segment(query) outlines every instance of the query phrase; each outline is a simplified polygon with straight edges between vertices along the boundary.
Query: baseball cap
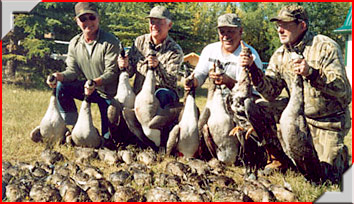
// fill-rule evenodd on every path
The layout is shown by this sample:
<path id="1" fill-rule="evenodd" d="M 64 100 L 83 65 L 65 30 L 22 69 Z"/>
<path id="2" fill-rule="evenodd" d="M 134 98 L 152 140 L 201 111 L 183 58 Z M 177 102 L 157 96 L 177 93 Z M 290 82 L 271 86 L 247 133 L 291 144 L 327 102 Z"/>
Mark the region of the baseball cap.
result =
<path id="1" fill-rule="evenodd" d="M 241 19 L 235 14 L 225 14 L 218 17 L 218 28 L 221 27 L 241 27 Z"/>
<path id="2" fill-rule="evenodd" d="M 171 19 L 171 14 L 166 7 L 162 6 L 155 6 L 155 7 L 151 9 L 149 16 L 145 17 L 147 18 L 151 18 L 166 19 L 166 18 Z"/>
<path id="3" fill-rule="evenodd" d="M 279 21 L 290 22 L 295 20 L 299 20 L 308 21 L 308 17 L 307 13 L 303 7 L 302 6 L 294 5 L 289 5 L 291 6 L 286 6 L 281 9 L 278 14 L 279 15 L 270 19 L 271 22 L 275 21 Z"/>
<path id="4" fill-rule="evenodd" d="M 96 5 L 91 2 L 80 2 L 75 5 L 75 11 L 76 17 L 78 17 L 84 14 L 88 14 L 87 13 L 98 15 L 97 9 Z"/>

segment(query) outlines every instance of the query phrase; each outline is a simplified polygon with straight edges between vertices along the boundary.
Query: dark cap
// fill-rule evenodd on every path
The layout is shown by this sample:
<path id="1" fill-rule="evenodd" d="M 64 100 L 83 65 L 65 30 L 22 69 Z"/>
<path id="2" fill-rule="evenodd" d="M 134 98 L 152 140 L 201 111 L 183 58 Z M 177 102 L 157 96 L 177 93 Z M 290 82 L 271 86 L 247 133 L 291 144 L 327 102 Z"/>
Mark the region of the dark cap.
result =
<path id="1" fill-rule="evenodd" d="M 149 16 L 145 17 L 148 18 L 152 18 L 165 19 L 167 18 L 171 20 L 171 15 L 167 8 L 163 6 L 155 6 L 155 7 L 151 9 Z"/>
<path id="2" fill-rule="evenodd" d="M 282 8 L 279 12 L 277 17 L 274 17 L 270 19 L 271 23 L 273 21 L 279 21 L 290 22 L 296 20 L 301 20 L 306 22 L 308 21 L 308 17 L 307 13 L 303 7 L 301 6 L 296 5 L 292 5 L 290 6 L 286 6 Z"/>
<path id="3" fill-rule="evenodd" d="M 218 17 L 218 28 L 221 27 L 241 27 L 241 19 L 235 14 L 225 14 Z"/>
<path id="4" fill-rule="evenodd" d="M 87 13 L 98 15 L 97 9 L 96 5 L 91 2 L 80 2 L 75 5 L 75 11 L 76 17 L 78 17 L 84 14 L 88 14 Z"/>

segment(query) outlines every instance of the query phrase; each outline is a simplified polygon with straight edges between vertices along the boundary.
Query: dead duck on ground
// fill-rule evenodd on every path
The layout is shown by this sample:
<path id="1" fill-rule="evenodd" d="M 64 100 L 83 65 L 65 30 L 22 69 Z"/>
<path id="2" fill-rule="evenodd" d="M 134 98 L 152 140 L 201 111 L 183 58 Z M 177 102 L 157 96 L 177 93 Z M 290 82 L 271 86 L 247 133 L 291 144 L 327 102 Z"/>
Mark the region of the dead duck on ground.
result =
<path id="1" fill-rule="evenodd" d="M 235 137 L 229 135 L 230 130 L 234 127 L 232 119 L 230 115 L 226 109 L 224 100 L 222 94 L 221 85 L 216 85 L 213 81 L 209 86 L 208 91 L 208 95 L 207 102 L 198 122 L 198 126 L 199 130 L 202 134 L 206 144 L 212 156 L 217 158 L 221 161 L 228 165 L 234 164 L 236 160 L 238 153 L 238 143 Z M 223 69 L 221 63 L 217 60 L 214 64 L 213 70 L 218 73 L 223 74 Z"/>
<path id="2" fill-rule="evenodd" d="M 32 141 L 37 142 L 43 141 L 46 144 L 47 148 L 52 148 L 56 144 L 60 142 L 65 142 L 65 135 L 68 130 L 66 127 L 66 124 L 59 111 L 57 98 L 56 97 L 56 88 L 53 88 L 52 91 L 52 96 L 51 94 L 49 105 L 45 114 L 43 118 L 40 123 L 40 125 L 35 128 L 30 134 Z M 54 75 L 48 75 L 47 82 L 54 85 L 58 82 Z"/>
<path id="3" fill-rule="evenodd" d="M 152 165 L 155 161 L 156 163 L 156 155 L 154 151 L 150 150 L 151 151 L 145 150 L 141 152 L 137 155 L 137 161 L 144 163 L 146 165 Z"/>
<path id="4" fill-rule="evenodd" d="M 117 151 L 115 151 L 105 148 L 101 149 L 99 149 L 98 152 L 98 156 L 100 160 L 105 162 L 106 163 L 110 165 L 114 165 L 117 164 L 118 160 L 118 156 Z"/>
<path id="5" fill-rule="evenodd" d="M 127 171 L 123 170 L 119 170 L 119 171 L 114 172 L 109 175 L 109 180 L 113 185 L 116 189 L 119 186 L 123 186 L 131 182 L 132 178 L 132 175 Z"/>
<path id="6" fill-rule="evenodd" d="M 166 188 L 157 187 L 149 190 L 145 193 L 146 201 L 149 202 L 176 202 L 180 201 L 180 200 L 177 195 L 168 189 Z"/>
<path id="7" fill-rule="evenodd" d="M 198 132 L 198 127 L 199 111 L 196 105 L 195 98 L 195 88 L 193 88 L 189 91 L 186 91 L 184 97 L 185 101 L 184 102 L 184 106 L 180 114 L 179 123 L 173 127 L 169 134 L 169 136 L 166 147 L 166 155 L 168 155 L 175 149 L 180 154 L 185 157 L 189 158 L 191 157 L 195 157 L 198 152 L 199 144 L 200 144 L 200 140 Z M 188 70 L 186 66 L 185 70 L 187 83 L 192 83 L 194 78 L 194 73 L 188 77 Z"/>
<path id="8" fill-rule="evenodd" d="M 59 191 L 52 186 L 44 183 L 38 182 L 36 182 L 32 187 L 30 191 L 29 195 L 33 200 L 35 202 L 57 202 L 61 201 L 61 197 Z"/>
<path id="9" fill-rule="evenodd" d="M 91 96 L 87 95 L 88 89 L 94 89 L 95 85 L 93 80 L 87 80 L 85 86 L 85 96 L 83 101 L 82 102 L 80 110 L 78 119 L 72 131 L 71 136 L 73 142 L 78 146 L 96 148 L 100 147 L 101 144 L 103 144 L 102 138 L 99 133 L 97 129 L 94 127 L 92 118 L 91 109 L 91 104 L 90 97 Z"/>
<path id="10" fill-rule="evenodd" d="M 48 165 L 52 165 L 59 161 L 60 161 L 64 160 L 64 156 L 60 153 L 56 151 L 48 149 L 46 149 L 42 151 L 40 156 L 41 156 L 42 161 L 46 164 Z"/>
<path id="11" fill-rule="evenodd" d="M 143 196 L 140 195 L 134 188 L 127 186 L 118 186 L 116 189 L 116 191 L 112 197 L 112 202 L 142 202 L 143 200 Z"/>
<path id="12" fill-rule="evenodd" d="M 85 192 L 79 187 L 78 187 L 72 179 L 68 178 L 69 179 L 64 180 L 60 186 L 59 188 L 60 196 L 62 197 L 62 201 L 67 202 L 87 202 L 91 201 L 88 196 L 86 192 Z"/>

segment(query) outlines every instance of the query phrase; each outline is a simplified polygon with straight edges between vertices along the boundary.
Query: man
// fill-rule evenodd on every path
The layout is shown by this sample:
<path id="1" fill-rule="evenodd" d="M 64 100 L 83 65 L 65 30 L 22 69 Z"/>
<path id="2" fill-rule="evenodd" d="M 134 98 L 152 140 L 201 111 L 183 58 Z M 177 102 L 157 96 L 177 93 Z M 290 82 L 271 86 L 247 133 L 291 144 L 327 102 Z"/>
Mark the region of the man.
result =
<path id="1" fill-rule="evenodd" d="M 129 53 L 129 57 L 122 58 L 120 55 L 118 59 L 119 68 L 129 68 L 127 69 L 131 77 L 135 72 L 134 91 L 136 94 L 141 90 L 148 67 L 154 67 L 156 78 L 156 90 L 155 94 L 159 101 L 162 108 L 169 104 L 176 102 L 178 102 L 177 87 L 177 72 L 183 61 L 183 52 L 181 48 L 168 34 L 169 31 L 172 27 L 171 15 L 167 8 L 160 6 L 156 6 L 150 11 L 150 15 L 145 18 L 149 18 L 149 27 L 150 33 L 138 37 L 135 41 Z"/>
<path id="2" fill-rule="evenodd" d="M 252 47 L 243 42 L 246 47 L 250 48 L 253 57 L 241 57 L 242 46 L 241 43 L 243 29 L 241 23 L 241 19 L 235 14 L 224 14 L 219 17 L 217 28 L 219 37 L 219 41 L 208 45 L 203 49 L 196 67 L 194 71 L 194 76 L 193 83 L 187 82 L 184 85 L 185 90 L 189 90 L 193 87 L 201 87 L 208 76 L 213 80 L 216 85 L 221 85 L 223 99 L 226 107 L 228 107 L 232 104 L 227 104 L 227 97 L 235 85 L 240 79 L 244 64 L 242 64 L 244 60 L 250 61 L 250 58 L 254 59 L 254 64 L 255 68 L 262 72 L 262 62 L 256 50 Z M 224 69 L 221 73 L 215 72 L 212 68 L 218 60 Z M 208 145 L 209 151 L 213 152 L 214 146 L 212 143 Z M 235 140 L 231 140 L 229 144 L 231 151 L 234 151 L 233 145 L 231 144 Z M 224 124 L 234 124 L 230 116 L 230 122 Z M 232 160 L 228 160 L 228 162 L 232 162 L 237 158 L 232 158 Z M 257 93 L 253 91 L 253 96 L 257 96 Z M 200 127 L 203 124 L 199 123 Z M 232 153 L 228 154 L 232 156 Z M 209 107 L 210 109 L 214 107 Z M 229 113 L 231 117 L 231 113 Z"/>
<path id="3" fill-rule="evenodd" d="M 240 53 L 242 49 L 241 46 L 241 40 L 243 29 L 241 25 L 241 19 L 235 14 L 224 14 L 218 18 L 218 29 L 219 41 L 208 45 L 203 49 L 201 54 L 197 65 L 194 72 L 194 83 L 190 83 L 195 87 L 201 87 L 205 81 L 208 76 L 215 81 L 216 84 L 221 85 L 224 93 L 229 92 L 234 86 L 237 81 L 241 71 L 242 70 Z M 262 63 L 258 54 L 256 50 L 252 47 L 246 44 L 246 46 L 251 49 L 253 58 L 256 65 L 261 71 L 262 68 Z M 218 59 L 224 67 L 224 74 L 219 74 L 214 72 L 210 70 L 213 66 L 213 65 Z M 188 84 L 185 84 L 185 89 L 188 90 L 191 88 Z"/>
<path id="4" fill-rule="evenodd" d="M 278 16 L 271 19 L 271 21 L 276 23 L 277 30 L 282 46 L 276 50 L 271 59 L 265 74 L 257 69 L 250 68 L 251 76 L 253 83 L 264 98 L 270 101 L 270 105 L 278 97 L 284 88 L 291 93 L 292 82 L 295 75 L 302 75 L 304 78 L 304 86 L 305 116 L 313 138 L 314 145 L 320 161 L 324 164 L 323 173 L 333 180 L 339 179 L 348 166 L 348 150 L 343 141 L 350 128 L 350 113 L 347 105 L 351 102 L 351 87 L 347 78 L 343 61 L 341 50 L 337 43 L 328 37 L 321 35 L 316 35 L 308 29 L 309 22 L 307 14 L 303 7 L 299 6 L 286 6 L 280 10 Z M 294 52 L 303 57 L 292 61 L 291 57 Z"/>
<path id="5" fill-rule="evenodd" d="M 75 19 L 82 32 L 74 37 L 70 42 L 68 50 L 68 56 L 66 60 L 66 70 L 62 72 L 58 72 L 54 74 L 59 82 L 57 85 L 57 96 L 59 103 L 59 109 L 67 125 L 75 125 L 78 117 L 77 110 L 74 99 L 84 100 L 84 87 L 85 81 L 77 80 L 82 73 L 87 80 L 92 79 L 95 84 L 95 88 L 89 90 L 89 95 L 91 95 L 91 101 L 98 104 L 101 116 L 101 132 L 105 139 L 109 139 L 107 111 L 111 99 L 115 96 L 117 88 L 118 69 L 117 64 L 117 58 L 120 51 L 119 40 L 113 35 L 99 28 L 99 16 L 96 6 L 90 2 L 80 2 L 75 5 Z"/>

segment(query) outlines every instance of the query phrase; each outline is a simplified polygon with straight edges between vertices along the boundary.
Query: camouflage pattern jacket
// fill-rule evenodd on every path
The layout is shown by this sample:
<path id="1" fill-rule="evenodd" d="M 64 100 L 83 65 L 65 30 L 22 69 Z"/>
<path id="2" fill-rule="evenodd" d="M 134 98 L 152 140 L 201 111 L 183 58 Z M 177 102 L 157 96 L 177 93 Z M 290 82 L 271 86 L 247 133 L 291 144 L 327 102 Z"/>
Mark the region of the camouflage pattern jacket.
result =
<path id="1" fill-rule="evenodd" d="M 329 118 L 341 115 L 347 110 L 348 105 L 351 101 L 351 87 L 347 77 L 341 51 L 339 45 L 334 41 L 328 37 L 321 35 L 315 35 L 311 32 L 307 31 L 303 39 L 294 49 L 302 53 L 309 66 L 313 69 L 312 74 L 305 78 L 304 83 L 305 114 L 308 119 L 321 120 L 321 118 Z M 274 100 L 278 96 L 279 96 L 284 88 L 290 93 L 293 80 L 295 76 L 290 61 L 290 51 L 284 45 L 277 49 L 271 58 L 268 67 L 264 75 L 259 69 L 251 70 L 252 80 L 257 90 L 261 93 L 263 97 L 270 101 Z"/>
<path id="2" fill-rule="evenodd" d="M 171 37 L 167 36 L 163 43 L 159 44 L 155 48 L 157 52 L 156 54 L 159 61 L 160 62 L 158 66 L 155 71 L 156 81 L 156 88 L 166 88 L 177 91 L 177 78 L 178 70 L 182 64 L 184 55 L 181 48 Z M 149 44 L 152 40 L 150 34 L 147 34 L 140 36 L 135 40 L 134 45 L 129 52 L 129 67 L 128 71 L 131 77 L 136 73 L 134 84 L 134 92 L 137 93 L 141 90 L 144 81 L 148 66 L 146 58 L 150 52 Z"/>

